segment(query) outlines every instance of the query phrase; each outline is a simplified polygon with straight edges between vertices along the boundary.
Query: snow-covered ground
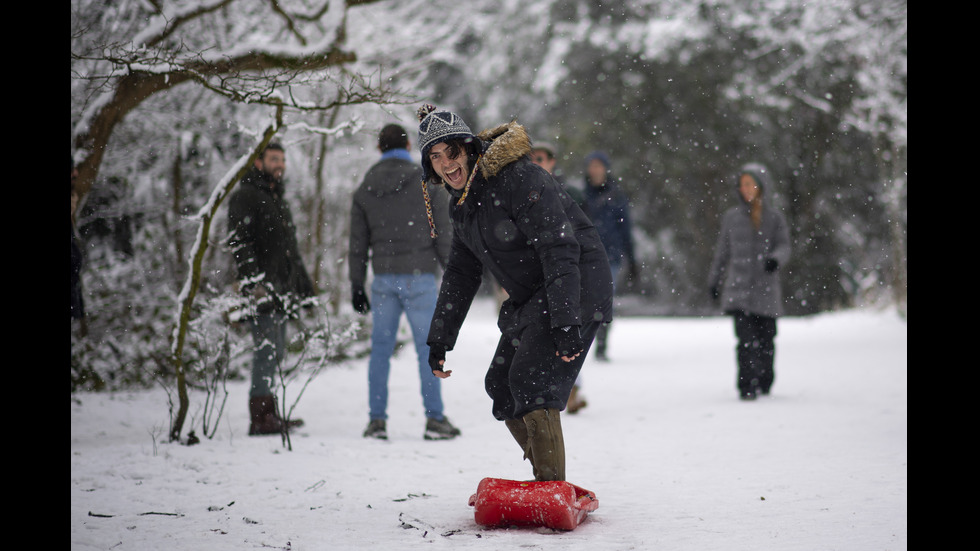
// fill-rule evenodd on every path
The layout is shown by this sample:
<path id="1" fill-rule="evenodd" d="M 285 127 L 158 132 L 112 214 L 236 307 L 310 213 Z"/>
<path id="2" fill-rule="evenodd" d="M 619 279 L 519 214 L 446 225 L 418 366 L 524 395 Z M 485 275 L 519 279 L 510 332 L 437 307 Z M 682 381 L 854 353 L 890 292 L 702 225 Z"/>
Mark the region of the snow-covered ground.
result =
<path id="1" fill-rule="evenodd" d="M 247 437 L 247 384 L 235 383 L 216 438 L 191 447 L 165 443 L 169 415 L 164 391 L 71 396 L 71 550 L 344 550 L 348 549 L 711 550 L 899 550 L 907 548 L 907 323 L 891 312 L 861 310 L 781 320 L 777 340 L 777 377 L 771 397 L 742 403 L 734 390 L 734 336 L 729 318 L 619 318 L 611 328 L 610 363 L 586 363 L 583 389 L 590 406 L 575 415 L 564 415 L 568 481 L 595 492 L 600 507 L 572 533 L 538 529 L 485 529 L 475 525 L 468 499 L 483 476 L 530 479 L 530 469 L 503 424 L 492 419 L 481 381 L 497 337 L 490 301 L 475 305 L 456 349 L 446 358 L 454 376 L 442 385 L 448 415 L 464 434 L 454 441 L 426 442 L 413 351 L 405 349 L 393 363 L 387 443 L 360 437 L 367 420 L 366 360 L 332 369 L 315 380 L 296 408 L 306 424 L 293 439 L 293 451 L 285 451 L 278 437 Z"/>

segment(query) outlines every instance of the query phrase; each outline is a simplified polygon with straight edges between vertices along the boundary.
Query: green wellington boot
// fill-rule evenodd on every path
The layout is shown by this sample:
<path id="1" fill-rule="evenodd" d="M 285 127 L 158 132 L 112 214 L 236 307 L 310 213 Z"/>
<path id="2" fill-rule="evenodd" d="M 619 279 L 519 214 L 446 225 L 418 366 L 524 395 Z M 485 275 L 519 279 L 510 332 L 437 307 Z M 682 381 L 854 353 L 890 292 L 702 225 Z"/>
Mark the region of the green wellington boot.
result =
<path id="1" fill-rule="evenodd" d="M 536 481 L 565 481 L 565 451 L 559 409 L 545 409 L 535 410 L 525 415 L 523 419 L 526 426 L 528 456 L 533 457 L 532 464 Z"/>

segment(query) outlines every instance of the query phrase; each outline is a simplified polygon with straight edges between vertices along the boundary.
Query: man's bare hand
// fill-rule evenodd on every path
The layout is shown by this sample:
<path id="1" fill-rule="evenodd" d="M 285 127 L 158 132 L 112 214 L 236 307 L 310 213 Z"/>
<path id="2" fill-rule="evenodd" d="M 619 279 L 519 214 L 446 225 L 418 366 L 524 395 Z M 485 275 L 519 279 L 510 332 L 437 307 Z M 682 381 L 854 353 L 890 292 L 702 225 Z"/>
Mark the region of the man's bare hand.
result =
<path id="1" fill-rule="evenodd" d="M 451 377 L 452 370 L 433 370 L 432 373 L 437 377 L 441 379 L 445 379 Z M 444 365 L 445 361 L 441 361 L 439 365 Z"/>
<path id="2" fill-rule="evenodd" d="M 570 362 L 577 358 L 580 354 L 581 353 L 576 353 L 576 354 L 569 356 L 561 356 L 561 358 L 565 363 Z M 560 353 L 556 351 L 556 355 L 557 357 Z"/>

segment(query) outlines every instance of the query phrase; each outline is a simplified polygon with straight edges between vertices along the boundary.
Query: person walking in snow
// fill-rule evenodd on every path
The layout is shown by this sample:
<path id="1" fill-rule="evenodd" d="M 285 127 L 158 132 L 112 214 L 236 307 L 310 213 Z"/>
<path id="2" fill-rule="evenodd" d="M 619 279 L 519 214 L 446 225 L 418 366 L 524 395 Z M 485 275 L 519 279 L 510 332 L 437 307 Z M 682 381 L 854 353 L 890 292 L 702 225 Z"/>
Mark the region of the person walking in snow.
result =
<path id="1" fill-rule="evenodd" d="M 736 337 L 737 386 L 741 399 L 754 400 L 760 394 L 769 395 L 774 379 L 774 339 L 777 333 L 776 319 L 782 312 L 782 298 L 780 272 L 789 261 L 791 250 L 788 227 L 782 215 L 772 207 L 766 199 L 769 173 L 762 164 L 752 163 L 742 167 L 738 175 L 736 187 L 739 204 L 727 210 L 722 219 L 721 228 L 708 276 L 708 283 L 712 298 L 719 301 L 725 313 L 733 316 Z"/>
<path id="2" fill-rule="evenodd" d="M 560 416 L 598 328 L 612 319 L 612 282 L 608 260 L 596 230 L 575 202 L 545 170 L 530 161 L 531 142 L 524 128 L 513 121 L 474 135 L 459 115 L 424 104 L 419 110 L 419 143 L 425 182 L 442 182 L 449 193 L 453 235 L 451 251 L 428 336 L 432 373 L 441 378 L 452 376 L 445 355 L 454 348 L 458 333 L 481 283 L 485 267 L 509 295 L 497 316 L 501 336 L 485 377 L 485 389 L 492 400 L 492 416 L 504 422 L 530 462 L 536 480 L 565 480 L 565 451 Z"/>
<path id="3" fill-rule="evenodd" d="M 425 202 L 417 187 L 423 172 L 411 159 L 410 142 L 403 127 L 391 123 L 381 129 L 378 141 L 381 159 L 370 168 L 353 196 L 350 214 L 349 265 L 353 308 L 361 314 L 372 313 L 371 351 L 368 370 L 369 421 L 363 437 L 387 439 L 386 427 L 390 360 L 396 345 L 398 328 L 403 311 L 410 325 L 417 353 L 423 403 L 427 420 L 424 435 L 427 440 L 452 439 L 461 433 L 444 415 L 439 378 L 432 377 L 428 365 L 429 348 L 426 343 L 427 331 L 435 307 L 437 292 L 436 272 L 448 261 L 451 233 L 447 231 L 434 237 L 430 235 Z M 447 194 L 434 186 L 428 191 L 433 202 L 432 213 L 440 226 L 448 227 Z M 371 305 L 365 287 L 369 257 L 374 276 L 371 286 Z"/>
<path id="4" fill-rule="evenodd" d="M 621 269 L 625 265 L 629 271 L 630 280 L 637 278 L 637 268 L 632 237 L 632 224 L 630 215 L 629 200 L 611 173 L 611 160 L 604 152 L 595 151 L 585 157 L 585 185 L 583 209 L 595 225 L 609 258 L 614 286 L 618 279 Z M 607 358 L 609 325 L 605 325 L 599 332 L 596 338 L 596 358 L 605 362 Z"/>
<path id="5" fill-rule="evenodd" d="M 248 320 L 254 343 L 249 404 L 250 416 L 249 435 L 280 434 L 284 429 L 301 426 L 303 420 L 293 419 L 285 428 L 277 408 L 273 382 L 286 352 L 286 321 L 297 314 L 300 306 L 315 294 L 313 285 L 301 258 L 290 208 L 284 197 L 285 152 L 281 145 L 273 143 L 268 145 L 242 180 L 229 200 L 228 223 L 230 234 L 228 241 L 237 265 L 240 290 L 249 300 Z"/>

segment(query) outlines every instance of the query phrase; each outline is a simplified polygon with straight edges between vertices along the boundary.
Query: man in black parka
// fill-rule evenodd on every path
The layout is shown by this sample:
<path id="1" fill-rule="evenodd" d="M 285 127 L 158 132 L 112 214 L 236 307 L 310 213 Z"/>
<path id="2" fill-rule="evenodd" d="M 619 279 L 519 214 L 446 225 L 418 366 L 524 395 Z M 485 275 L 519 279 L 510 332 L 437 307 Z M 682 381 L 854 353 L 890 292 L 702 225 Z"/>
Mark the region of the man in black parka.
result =
<path id="1" fill-rule="evenodd" d="M 459 116 L 426 104 L 420 110 L 419 144 L 426 181 L 442 182 L 450 194 L 450 215 L 453 226 L 452 248 L 429 333 L 430 364 L 436 377 L 447 378 L 452 371 L 444 369 L 446 352 L 452 350 L 470 305 L 479 288 L 485 268 L 508 294 L 497 318 L 501 336 L 485 380 L 495 419 L 503 420 L 528 457 L 537 480 L 565 480 L 564 445 L 559 412 L 565 408 L 572 387 L 600 324 L 611 322 L 613 290 L 608 259 L 592 223 L 552 176 L 530 160 L 531 142 L 524 128 L 513 121 L 474 136 Z"/>
<path id="2" fill-rule="evenodd" d="M 269 144 L 242 180 L 229 201 L 229 243 L 236 261 L 242 293 L 250 299 L 248 319 L 255 347 L 253 352 L 250 397 L 250 435 L 277 434 L 283 430 L 281 418 L 278 414 L 272 383 L 286 350 L 286 320 L 295 315 L 305 300 L 315 295 L 312 282 L 302 261 L 290 208 L 284 197 L 285 152 L 279 144 Z M 299 426 L 303 422 L 297 419 L 290 422 L 290 426 Z"/>

